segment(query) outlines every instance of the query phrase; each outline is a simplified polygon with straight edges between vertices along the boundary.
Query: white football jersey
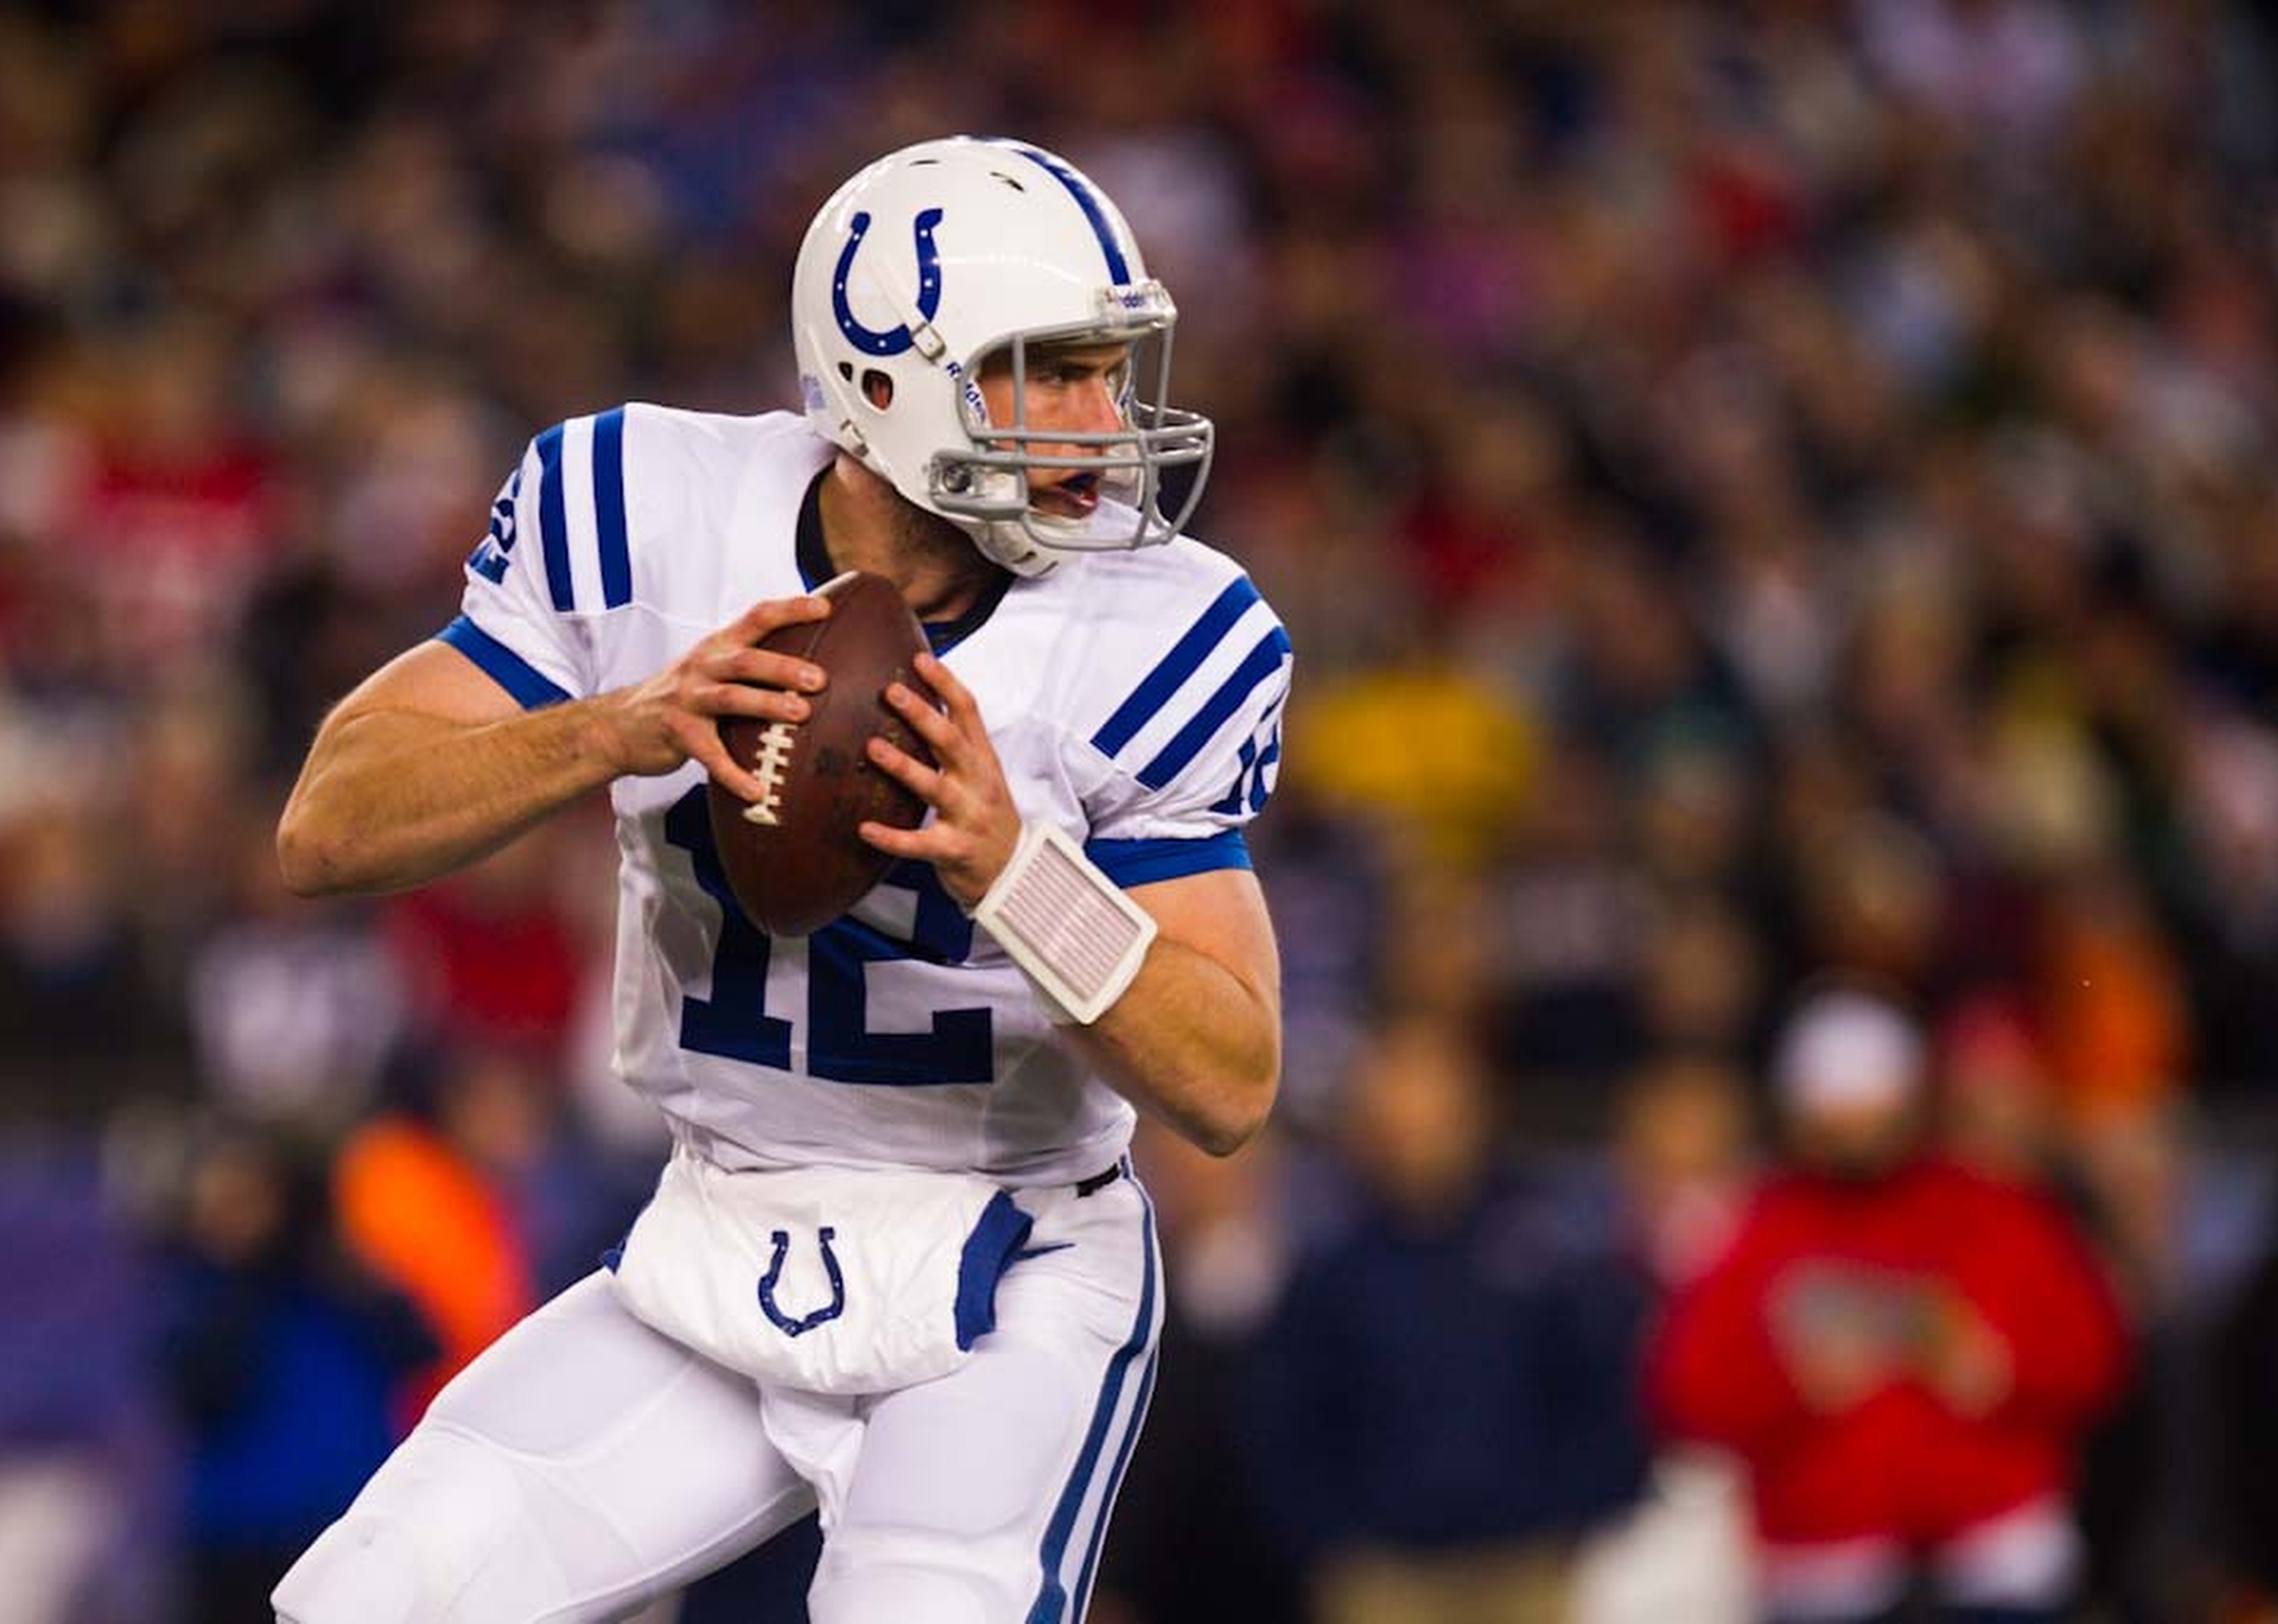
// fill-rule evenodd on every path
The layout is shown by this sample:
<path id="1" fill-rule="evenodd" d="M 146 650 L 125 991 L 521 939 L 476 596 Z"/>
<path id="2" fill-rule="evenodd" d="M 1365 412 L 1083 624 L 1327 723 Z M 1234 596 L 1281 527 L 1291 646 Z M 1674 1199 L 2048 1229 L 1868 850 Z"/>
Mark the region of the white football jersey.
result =
<path id="1" fill-rule="evenodd" d="M 973 1169 L 1013 1185 L 1074 1181 L 1110 1167 L 1129 1141 L 1133 1111 L 1060 1039 L 1025 977 L 949 898 L 928 865 L 900 863 L 846 915 L 805 939 L 770 939 L 734 903 L 710 840 L 704 771 L 692 762 L 669 776 L 619 778 L 611 790 L 622 858 L 615 993 L 615 1065 L 705 1154 L 730 1167 L 823 1164 Z M 1275 780 L 1291 654 L 1282 626 L 1235 563 L 1185 538 L 1139 551 L 1074 554 L 1043 578 L 1011 579 L 957 624 L 928 627 L 939 655 L 975 695 L 1023 818 L 1058 823 L 1126 887 L 1248 862 L 1241 827 L 1264 805 Z M 462 616 L 440 635 L 530 707 L 643 682 L 754 602 L 799 594 L 831 574 L 813 494 L 835 451 L 791 413 L 737 417 L 635 404 L 555 426 L 537 438 L 493 506 L 490 532 L 469 560 Z"/>

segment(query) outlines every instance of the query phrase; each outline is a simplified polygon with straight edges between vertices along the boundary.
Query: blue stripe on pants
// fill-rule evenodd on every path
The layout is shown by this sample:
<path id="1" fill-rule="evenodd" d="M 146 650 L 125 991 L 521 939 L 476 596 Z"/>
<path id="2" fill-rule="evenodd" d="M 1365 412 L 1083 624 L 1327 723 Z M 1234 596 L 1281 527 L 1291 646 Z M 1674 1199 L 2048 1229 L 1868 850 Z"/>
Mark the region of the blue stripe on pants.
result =
<path id="1" fill-rule="evenodd" d="M 1109 1361 L 1099 1398 L 1071 1475 L 1049 1523 L 1040 1552 L 1042 1583 L 1026 1624 L 1071 1624 L 1067 1595 L 1060 1572 L 1076 1522 L 1105 1446 L 1130 1367 L 1152 1340 L 1157 1283 L 1153 1210 L 1148 1201 L 1143 1220 L 1143 1273 L 1141 1299 L 1133 1330 Z M 1119 1475 L 1141 1418 L 1145 1395 L 1142 1393 L 1134 1405 L 1126 1436 L 1119 1448 L 1115 1470 Z M 1111 1481 L 1098 1519 L 1104 1524 L 1114 1486 Z"/>
<path id="2" fill-rule="evenodd" d="M 1097 1519 L 1095 1522 L 1075 1595 L 1074 1618 L 1081 1620 L 1087 1613 L 1095 1570 L 1105 1543 L 1105 1530 L 1134 1448 L 1145 1421 L 1159 1363 L 1158 1355 L 1150 1354 L 1135 1407 L 1108 1480 Z"/>

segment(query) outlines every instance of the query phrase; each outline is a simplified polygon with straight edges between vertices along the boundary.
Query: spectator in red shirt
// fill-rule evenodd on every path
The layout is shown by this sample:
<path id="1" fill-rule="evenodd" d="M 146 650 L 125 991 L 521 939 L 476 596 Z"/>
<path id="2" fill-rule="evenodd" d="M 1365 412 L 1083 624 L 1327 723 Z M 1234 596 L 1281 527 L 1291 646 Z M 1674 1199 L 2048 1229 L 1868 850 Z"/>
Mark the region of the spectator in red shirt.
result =
<path id="1" fill-rule="evenodd" d="M 1731 1449 L 1750 1475 L 1763 1617 L 1778 1624 L 1859 1624 L 1894 1618 L 1915 1587 L 1928 1588 L 1952 1624 L 2037 1624 L 2060 1618 L 2075 1583 L 2081 1550 L 2068 1506 L 2082 1435 L 2119 1387 L 2126 1352 L 2122 1324 L 2098 1268 L 2062 1212 L 2033 1189 L 1991 1179 L 1928 1153 L 1920 1141 L 1925 1057 L 1916 1028 L 1892 1005 L 1858 991 L 1831 991 L 1813 998 L 1792 1018 L 1777 1053 L 1775 1084 L 1790 1157 L 1757 1191 L 1724 1256 L 1673 1300 L 1648 1354 L 1649 1396 L 1666 1430 Z"/>

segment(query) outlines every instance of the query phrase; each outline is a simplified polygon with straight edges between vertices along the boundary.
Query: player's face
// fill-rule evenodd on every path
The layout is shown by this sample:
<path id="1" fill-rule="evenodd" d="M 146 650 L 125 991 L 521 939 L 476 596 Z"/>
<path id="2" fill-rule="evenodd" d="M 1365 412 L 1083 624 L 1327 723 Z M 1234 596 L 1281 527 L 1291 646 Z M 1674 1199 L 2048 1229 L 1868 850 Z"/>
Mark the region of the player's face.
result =
<path id="1" fill-rule="evenodd" d="M 1037 346 L 1028 352 L 1024 393 L 1025 427 L 1031 433 L 1060 430 L 1079 433 L 1111 433 L 1126 426 L 1125 404 L 1133 349 L 1128 341 L 1085 345 Z M 1059 517 L 1083 518 L 1097 506 L 1100 477 L 1093 471 L 1046 467 L 1028 470 L 1030 499 L 1036 510 Z M 978 382 L 992 422 L 1007 425 L 1015 421 L 1015 380 L 1010 355 L 998 355 L 983 364 Z M 1030 440 L 1027 448 L 1044 456 L 1096 454 L 1098 446 Z"/>

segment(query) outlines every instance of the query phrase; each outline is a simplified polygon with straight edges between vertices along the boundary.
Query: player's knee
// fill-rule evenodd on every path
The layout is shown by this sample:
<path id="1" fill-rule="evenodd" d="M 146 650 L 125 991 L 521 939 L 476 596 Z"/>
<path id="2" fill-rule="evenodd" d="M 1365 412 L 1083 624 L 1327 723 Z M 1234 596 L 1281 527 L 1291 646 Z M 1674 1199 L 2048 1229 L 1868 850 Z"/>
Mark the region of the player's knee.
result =
<path id="1" fill-rule="evenodd" d="M 333 1525 L 295 1563 L 271 1596 L 279 1624 L 419 1624 L 422 1590 L 422 1560 L 414 1536 L 391 1519 L 350 1517 Z"/>
<path id="2" fill-rule="evenodd" d="M 563 1587 L 560 1565 L 538 1531 L 525 1486 L 512 1463 L 478 1440 L 423 1428 L 401 1446 L 350 1510 L 310 1547 L 281 1581 L 271 1597 L 283 1624 L 501 1624 L 524 1613 L 499 1610 L 502 1598 L 558 1596 Z"/>
<path id="3" fill-rule="evenodd" d="M 942 1561 L 926 1561 L 914 1553 L 866 1559 L 862 1553 L 827 1551 L 808 1597 L 811 1624 L 875 1624 L 886 1620 L 925 1620 L 925 1624 L 1018 1624 L 1026 1605 L 985 1574 L 971 1569 L 944 1550 Z"/>

